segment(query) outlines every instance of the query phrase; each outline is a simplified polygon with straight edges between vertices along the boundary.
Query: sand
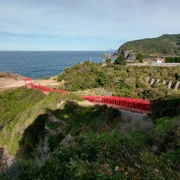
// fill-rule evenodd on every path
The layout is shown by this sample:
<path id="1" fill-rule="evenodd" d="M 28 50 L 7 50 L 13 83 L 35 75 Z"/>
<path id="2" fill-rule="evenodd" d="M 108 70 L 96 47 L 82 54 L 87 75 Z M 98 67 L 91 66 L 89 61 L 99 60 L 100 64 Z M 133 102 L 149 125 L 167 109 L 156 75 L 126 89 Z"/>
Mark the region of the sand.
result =
<path id="1" fill-rule="evenodd" d="M 13 87 L 19 87 L 24 86 L 24 81 L 22 80 L 18 80 L 11 78 L 0 78 L 0 88 L 3 89 Z"/>
<path id="2" fill-rule="evenodd" d="M 21 87 L 25 85 L 23 79 L 23 78 L 7 77 L 0 77 L 0 90 L 6 89 L 9 88 Z M 58 86 L 61 84 L 55 80 L 52 80 L 56 77 L 52 77 L 52 78 L 45 80 L 47 79 L 43 79 L 33 80 L 33 83 L 38 85 L 47 86 Z"/>

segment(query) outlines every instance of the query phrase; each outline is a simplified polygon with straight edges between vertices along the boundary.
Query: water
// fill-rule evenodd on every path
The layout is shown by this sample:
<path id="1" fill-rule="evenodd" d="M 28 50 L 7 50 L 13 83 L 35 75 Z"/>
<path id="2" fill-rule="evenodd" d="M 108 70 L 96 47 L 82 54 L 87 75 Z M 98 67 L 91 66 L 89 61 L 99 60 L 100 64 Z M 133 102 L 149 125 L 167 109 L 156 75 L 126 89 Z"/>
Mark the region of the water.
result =
<path id="1" fill-rule="evenodd" d="M 66 68 L 73 65 L 90 59 L 91 57 L 92 62 L 102 62 L 103 60 L 101 57 L 102 54 L 106 52 L 103 51 L 0 51 L 0 72 L 9 72 L 16 73 L 22 75 L 26 77 L 32 77 L 35 79 L 44 77 L 48 77 L 56 75 L 63 71 Z"/>

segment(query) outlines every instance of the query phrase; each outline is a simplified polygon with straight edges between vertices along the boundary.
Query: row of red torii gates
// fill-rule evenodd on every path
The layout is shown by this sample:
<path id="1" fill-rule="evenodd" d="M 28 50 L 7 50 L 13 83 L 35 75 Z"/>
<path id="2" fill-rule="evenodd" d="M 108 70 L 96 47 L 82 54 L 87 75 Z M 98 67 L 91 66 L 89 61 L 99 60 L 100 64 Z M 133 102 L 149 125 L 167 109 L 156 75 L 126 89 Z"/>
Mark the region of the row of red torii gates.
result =
<path id="1" fill-rule="evenodd" d="M 121 97 L 111 96 L 83 96 L 83 99 L 96 104 L 106 104 L 110 106 L 112 106 L 119 109 L 122 109 L 134 112 L 143 113 L 151 113 L 151 102 L 147 100 L 145 100 L 134 98 Z M 25 78 L 23 79 L 25 84 L 24 85 L 32 88 L 37 89 L 44 92 L 45 93 L 49 93 L 53 91 L 55 91 L 62 94 L 67 94 L 70 92 L 63 90 L 56 90 L 53 88 L 48 87 L 44 86 L 38 85 L 33 84 L 33 79 L 31 78 Z"/>
<path id="2" fill-rule="evenodd" d="M 45 93 L 49 93 L 53 91 L 55 91 L 62 94 L 68 94 L 68 91 L 62 90 L 56 90 L 53 88 L 40 85 L 37 85 L 33 83 L 33 78 L 25 78 L 23 79 L 24 81 L 24 85 L 27 86 L 31 87 L 32 88 L 37 89 Z"/>

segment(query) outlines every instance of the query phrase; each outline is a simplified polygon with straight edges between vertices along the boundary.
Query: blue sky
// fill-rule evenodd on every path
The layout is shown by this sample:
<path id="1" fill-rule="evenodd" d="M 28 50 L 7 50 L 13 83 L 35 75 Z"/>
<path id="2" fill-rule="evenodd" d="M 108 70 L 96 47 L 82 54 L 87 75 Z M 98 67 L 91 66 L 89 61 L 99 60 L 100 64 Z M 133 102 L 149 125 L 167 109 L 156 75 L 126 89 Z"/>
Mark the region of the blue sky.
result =
<path id="1" fill-rule="evenodd" d="M 173 34 L 180 33 L 180 0 L 0 0 L 0 50 L 98 50 L 117 49 L 122 44 L 127 41 L 136 39 L 156 37 L 165 34 Z"/>

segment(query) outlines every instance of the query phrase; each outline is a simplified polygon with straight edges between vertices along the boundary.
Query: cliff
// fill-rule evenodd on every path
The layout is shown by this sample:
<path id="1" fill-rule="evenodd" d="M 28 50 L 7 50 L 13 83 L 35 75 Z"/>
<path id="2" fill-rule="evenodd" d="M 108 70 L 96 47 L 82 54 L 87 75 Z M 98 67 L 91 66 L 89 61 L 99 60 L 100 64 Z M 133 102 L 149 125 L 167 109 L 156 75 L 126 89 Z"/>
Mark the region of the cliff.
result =
<path id="1" fill-rule="evenodd" d="M 170 57 L 179 56 L 180 56 L 180 34 L 176 34 L 170 35 L 166 34 L 159 37 L 155 38 L 144 39 L 131 41 L 125 43 L 121 46 L 119 48 L 114 54 L 115 55 L 120 55 L 120 54 L 124 55 L 126 59 L 134 60 L 136 56 L 136 54 L 141 53 L 143 54 L 145 58 L 154 58 L 158 56 Z"/>
<path id="2" fill-rule="evenodd" d="M 93 179 L 162 179 L 180 179 L 179 169 L 180 165 L 179 136 L 180 123 L 179 110 L 179 97 L 165 100 L 162 98 L 158 101 L 153 101 L 152 115 L 144 115 L 116 109 L 106 106 L 99 105 L 91 106 L 81 106 L 78 101 L 82 100 L 79 96 L 79 92 L 69 94 L 65 95 L 54 92 L 46 95 L 39 91 L 24 87 L 19 88 L 0 91 L 0 145 L 1 149 L 0 156 L 0 169 L 4 170 L 1 161 L 7 162 L 7 159 L 2 159 L 5 148 L 12 154 L 14 158 L 11 162 L 11 166 L 4 172 L 0 174 L 0 180 L 23 179 L 64 179 L 78 179 L 82 180 Z M 174 80 L 179 78 L 179 67 L 164 68 L 154 67 L 141 67 L 137 68 L 110 64 L 103 67 L 99 64 L 86 62 L 67 69 L 58 76 L 57 80 L 65 79 L 65 88 L 72 90 L 79 90 L 101 86 L 117 90 L 121 95 L 129 93 L 132 97 L 133 92 L 137 91 L 137 96 L 145 97 L 152 96 L 156 93 L 158 97 L 165 97 L 165 92 L 169 98 L 171 94 L 163 87 L 157 92 L 151 93 L 151 89 L 145 89 L 149 86 L 141 76 L 145 78 L 148 74 L 155 78 L 168 77 Z M 175 95 L 178 91 L 170 91 Z M 141 93 L 140 89 L 145 91 Z"/>

